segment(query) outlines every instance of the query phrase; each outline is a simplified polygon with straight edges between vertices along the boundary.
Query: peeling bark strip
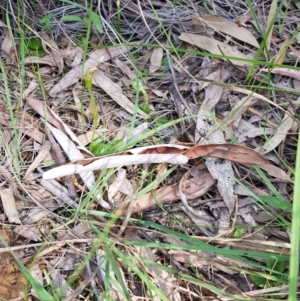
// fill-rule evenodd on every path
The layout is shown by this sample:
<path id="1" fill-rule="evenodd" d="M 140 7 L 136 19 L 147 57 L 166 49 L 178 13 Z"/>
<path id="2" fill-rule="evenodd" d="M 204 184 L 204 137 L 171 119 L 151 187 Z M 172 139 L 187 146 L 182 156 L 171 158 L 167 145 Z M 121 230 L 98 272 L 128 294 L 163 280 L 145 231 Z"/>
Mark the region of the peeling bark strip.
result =
<path id="1" fill-rule="evenodd" d="M 164 154 L 160 155 L 156 154 L 149 155 L 148 154 L 144 155 L 110 156 L 101 158 L 87 165 L 75 164 L 71 164 L 54 168 L 43 173 L 43 179 L 52 179 L 68 175 L 93 171 L 98 170 L 131 165 L 138 164 L 150 164 L 165 163 L 165 162 L 173 164 L 186 164 L 188 161 L 187 157 L 183 155 Z"/>
<path id="2" fill-rule="evenodd" d="M 178 144 L 178 149 L 176 148 L 176 144 L 169 147 L 165 145 L 160 145 L 129 150 L 126 152 L 113 155 L 85 159 L 79 160 L 63 166 L 57 167 L 47 171 L 43 175 L 43 179 L 50 179 L 78 173 L 110 168 L 126 166 L 136 164 L 150 164 L 161 163 L 182 164 L 186 164 L 189 159 L 193 159 L 205 156 L 225 159 L 243 164 L 256 164 L 268 168 L 270 162 L 254 150 L 244 146 L 235 145 L 230 143 L 220 143 L 222 144 L 190 145 L 190 146 Z M 128 154 L 133 153 L 132 156 Z"/>

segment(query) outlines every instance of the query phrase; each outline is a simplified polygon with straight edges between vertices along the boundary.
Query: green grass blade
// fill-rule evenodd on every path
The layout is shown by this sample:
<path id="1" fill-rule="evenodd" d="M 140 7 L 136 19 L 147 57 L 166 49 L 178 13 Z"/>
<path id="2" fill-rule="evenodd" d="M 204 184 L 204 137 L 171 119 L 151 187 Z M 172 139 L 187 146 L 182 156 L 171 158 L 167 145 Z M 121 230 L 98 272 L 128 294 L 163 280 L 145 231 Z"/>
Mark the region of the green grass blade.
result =
<path id="1" fill-rule="evenodd" d="M 299 246 L 300 238 L 299 240 L 300 226 L 300 185 L 296 183 L 300 183 L 300 131 L 298 134 L 297 152 L 295 174 L 294 197 L 293 202 L 292 215 L 291 240 L 291 249 L 289 271 L 289 295 L 288 300 L 293 301 L 297 300 L 298 285 L 299 279 Z"/>

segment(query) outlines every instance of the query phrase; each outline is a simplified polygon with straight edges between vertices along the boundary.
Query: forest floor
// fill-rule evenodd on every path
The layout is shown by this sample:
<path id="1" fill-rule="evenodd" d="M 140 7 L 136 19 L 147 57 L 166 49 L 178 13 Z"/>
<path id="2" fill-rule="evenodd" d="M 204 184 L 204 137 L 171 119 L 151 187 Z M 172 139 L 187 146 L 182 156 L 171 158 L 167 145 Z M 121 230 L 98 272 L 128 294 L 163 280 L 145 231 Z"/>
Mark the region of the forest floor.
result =
<path id="1" fill-rule="evenodd" d="M 208 0 L 204 1 L 183 0 L 91 1 L 5 1 L 0 8 L 0 199 L 0 263 L 0 300 L 214 300 L 297 300 L 299 280 L 300 185 L 293 185 L 300 181 L 300 158 L 296 164 L 299 118 L 300 70 L 297 63 L 300 58 L 300 4 L 292 1 L 263 1 L 255 6 L 249 1 Z"/>

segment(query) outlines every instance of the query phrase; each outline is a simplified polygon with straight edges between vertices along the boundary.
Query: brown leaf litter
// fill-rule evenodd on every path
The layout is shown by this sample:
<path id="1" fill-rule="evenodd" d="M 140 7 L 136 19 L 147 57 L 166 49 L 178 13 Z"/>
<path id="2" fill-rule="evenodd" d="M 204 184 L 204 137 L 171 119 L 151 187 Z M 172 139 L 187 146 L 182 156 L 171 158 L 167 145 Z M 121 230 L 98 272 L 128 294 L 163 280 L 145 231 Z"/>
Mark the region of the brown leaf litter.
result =
<path id="1" fill-rule="evenodd" d="M 270 212 L 262 212 L 253 196 L 272 196 L 275 188 L 288 203 L 292 200 L 292 175 L 286 166 L 294 167 L 299 99 L 295 95 L 299 71 L 286 66 L 293 58 L 299 56 L 297 48 L 288 44 L 295 30 L 290 23 L 283 28 L 284 36 L 275 22 L 266 42 L 268 47 L 259 60 L 279 64 L 274 69 L 256 68 L 253 62 L 261 37 L 249 10 L 228 2 L 225 9 L 219 1 L 214 1 L 215 16 L 210 14 L 194 1 L 175 6 L 169 2 L 155 1 L 156 13 L 147 1 L 120 1 L 121 12 L 108 0 L 95 9 L 103 21 L 104 34 L 99 34 L 92 25 L 91 47 L 83 63 L 83 50 L 72 40 L 75 29 L 86 34 L 84 24 L 73 22 L 70 27 L 61 14 L 62 4 L 39 5 L 35 18 L 53 14 L 50 24 L 56 29 L 49 35 L 42 33 L 40 22 L 36 22 L 34 31 L 41 40 L 45 54 L 36 57 L 30 49 L 25 59 L 25 89 L 22 96 L 18 70 L 13 64 L 18 64 L 17 45 L 5 24 L 0 23 L 2 30 L 1 50 L 13 103 L 8 108 L 6 91 L 2 81 L 0 92 L 1 155 L 0 178 L 0 216 L 3 226 L 0 235 L 13 252 L 24 264 L 31 263 L 30 273 L 48 290 L 50 281 L 61 289 L 64 300 L 91 299 L 102 294 L 107 277 L 115 280 L 107 284 L 111 298 L 122 300 L 120 277 L 124 280 L 126 291 L 132 299 L 149 299 L 152 293 L 119 256 L 114 268 L 107 264 L 113 248 L 105 249 L 106 244 L 99 245 L 97 230 L 106 234 L 108 221 L 102 214 L 114 213 L 125 218 L 112 226 L 107 237 L 122 254 L 129 257 L 170 300 L 178 300 L 220 298 L 216 293 L 159 267 L 170 266 L 224 292 L 251 298 L 261 298 L 263 292 L 255 289 L 249 276 L 240 274 L 241 269 L 258 272 L 256 268 L 217 254 L 170 249 L 162 247 L 155 250 L 142 244 L 146 241 L 180 246 L 187 243 L 149 228 L 139 228 L 130 218 L 131 214 L 218 247 L 290 255 L 290 233 L 283 228 L 272 228 L 275 213 L 290 221 L 290 213 L 269 205 Z M 25 282 L 8 247 L 2 245 L 0 252 L 0 298 L 22 300 Z M 88 146 L 93 139 L 100 139 L 106 146 L 118 140 L 124 143 L 108 155 L 94 156 Z M 274 0 L 270 8 L 262 5 L 254 7 L 262 29 L 270 26 L 277 4 Z M 141 93 L 138 100 L 131 84 L 139 76 L 147 95 L 150 113 L 146 114 L 141 108 L 145 101 Z M 78 281 L 69 284 L 65 281 L 81 264 L 93 247 L 97 247 L 94 256 L 78 274 Z M 93 91 L 96 101 L 97 121 L 84 80 L 87 71 L 93 75 Z M 180 123 L 158 132 L 153 131 L 161 124 L 162 116 L 171 121 L 182 116 Z M 70 4 L 67 9 L 70 14 L 85 18 L 86 11 Z M 260 167 L 274 187 L 273 191 L 262 180 L 252 164 Z M 175 56 L 166 45 L 171 42 L 177 48 L 190 50 Z M 243 88 L 250 69 L 253 74 L 251 84 L 259 89 Z M 111 29 L 117 27 L 122 38 L 126 37 L 128 48 L 123 45 Z M 244 228 L 242 237 L 232 239 L 235 229 Z M 106 176 L 106 181 L 95 188 L 99 174 Z M 140 241 L 142 246 L 124 245 L 124 241 Z M 30 288 L 27 293 L 36 299 L 38 293 Z M 168 39 L 162 35 L 161 24 L 167 29 Z M 153 49 L 144 46 L 153 43 L 158 47 Z M 275 89 L 269 94 L 269 82 Z M 116 18 L 120 12 L 121 16 L 118 26 Z M 34 255 L 40 261 L 32 263 Z M 185 5 L 192 7 L 195 15 Z M 243 186 L 236 184 L 236 178 Z M 131 146 L 124 150 L 128 142 Z"/>

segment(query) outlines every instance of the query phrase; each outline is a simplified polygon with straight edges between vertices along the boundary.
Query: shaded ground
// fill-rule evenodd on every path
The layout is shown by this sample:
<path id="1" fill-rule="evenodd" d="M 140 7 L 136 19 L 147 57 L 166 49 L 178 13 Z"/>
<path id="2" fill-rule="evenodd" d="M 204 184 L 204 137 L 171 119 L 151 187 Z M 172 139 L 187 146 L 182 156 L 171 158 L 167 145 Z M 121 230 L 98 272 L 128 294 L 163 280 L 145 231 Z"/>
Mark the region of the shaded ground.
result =
<path id="1" fill-rule="evenodd" d="M 247 5 L 243 3 L 181 1 L 177 3 L 161 1 L 120 1 L 120 8 L 112 1 L 102 1 L 90 10 L 81 3 L 55 2 L 11 4 L 1 8 L 1 126 L 0 210 L 3 227 L 0 234 L 5 243 L 1 246 L 0 297 L 11 300 L 32 294 L 38 301 L 55 295 L 57 300 L 185 300 L 230 300 L 240 298 L 256 300 L 285 299 L 287 294 L 290 229 L 298 122 L 299 84 L 297 30 L 299 22 L 297 5 L 266 1 L 253 8 L 254 19 Z M 24 289 L 25 279 L 16 267 L 29 269 L 33 278 L 45 289 L 45 293 L 32 289 L 32 279 L 25 275 L 30 285 Z M 9 246 L 21 262 L 17 264 L 9 252 Z"/>

